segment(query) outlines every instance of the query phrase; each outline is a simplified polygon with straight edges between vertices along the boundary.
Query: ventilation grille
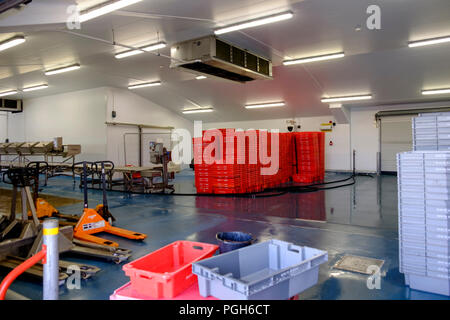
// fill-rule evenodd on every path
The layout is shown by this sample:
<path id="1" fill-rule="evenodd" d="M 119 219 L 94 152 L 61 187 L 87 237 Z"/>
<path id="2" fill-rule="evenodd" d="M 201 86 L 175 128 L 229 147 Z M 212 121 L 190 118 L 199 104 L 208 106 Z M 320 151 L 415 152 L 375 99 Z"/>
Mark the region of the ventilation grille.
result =
<path id="1" fill-rule="evenodd" d="M 250 70 L 271 77 L 270 61 L 257 56 L 250 53 L 237 47 L 228 44 L 216 38 L 216 58 Z"/>
<path id="2" fill-rule="evenodd" d="M 199 62 L 194 62 L 196 63 L 185 64 L 181 67 L 185 68 L 203 73 L 212 75 L 234 81 L 242 82 L 246 82 L 254 80 L 255 79 L 250 78 L 250 77 L 231 72 L 223 69 Z"/>

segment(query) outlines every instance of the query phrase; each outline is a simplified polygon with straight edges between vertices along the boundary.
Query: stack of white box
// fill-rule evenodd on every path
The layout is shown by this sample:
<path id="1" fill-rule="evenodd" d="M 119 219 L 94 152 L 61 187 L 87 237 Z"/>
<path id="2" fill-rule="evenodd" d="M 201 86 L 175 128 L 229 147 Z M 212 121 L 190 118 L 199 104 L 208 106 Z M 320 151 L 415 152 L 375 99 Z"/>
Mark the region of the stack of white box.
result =
<path id="1" fill-rule="evenodd" d="M 399 238 L 400 272 L 405 273 L 405 282 L 413 289 L 431 292 L 439 294 L 450 295 L 450 163 L 450 152 L 436 151 L 416 151 L 397 154 L 399 209 Z"/>
<path id="2" fill-rule="evenodd" d="M 413 150 L 420 151 L 430 150 L 439 151 L 450 151 L 450 113 L 432 113 L 428 114 L 422 114 L 415 118 L 414 117 L 412 123 L 413 141 Z"/>

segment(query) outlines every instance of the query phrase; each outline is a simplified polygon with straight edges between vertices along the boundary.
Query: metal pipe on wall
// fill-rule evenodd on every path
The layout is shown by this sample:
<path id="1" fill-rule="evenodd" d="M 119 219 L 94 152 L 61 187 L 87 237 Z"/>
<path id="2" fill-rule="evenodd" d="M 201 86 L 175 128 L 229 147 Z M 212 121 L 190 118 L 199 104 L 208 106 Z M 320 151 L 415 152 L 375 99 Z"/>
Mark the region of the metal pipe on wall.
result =
<path id="1" fill-rule="evenodd" d="M 139 166 L 142 167 L 143 160 L 142 157 L 143 154 L 142 149 L 143 148 L 142 143 L 142 127 L 140 126 L 138 126 L 138 130 L 139 144 Z"/>

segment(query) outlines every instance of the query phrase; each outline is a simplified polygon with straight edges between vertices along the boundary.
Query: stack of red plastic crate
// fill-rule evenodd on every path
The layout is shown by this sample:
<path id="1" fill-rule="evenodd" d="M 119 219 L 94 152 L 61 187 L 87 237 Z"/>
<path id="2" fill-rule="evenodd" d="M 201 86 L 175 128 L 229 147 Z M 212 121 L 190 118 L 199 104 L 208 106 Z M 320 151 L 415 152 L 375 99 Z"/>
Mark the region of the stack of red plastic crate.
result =
<path id="1" fill-rule="evenodd" d="M 279 166 L 280 168 L 278 172 L 278 177 L 276 183 L 278 184 L 285 183 L 290 181 L 293 173 L 292 166 L 293 162 L 292 149 L 292 134 L 288 133 L 279 133 Z"/>
<path id="2" fill-rule="evenodd" d="M 218 160 L 210 164 L 206 164 L 203 154 L 206 147 L 215 141 L 213 137 L 211 141 L 205 141 L 205 130 L 202 138 L 194 138 L 195 180 L 198 193 L 234 194 L 256 192 L 288 182 L 292 179 L 297 182 L 310 183 L 324 180 L 324 146 L 325 138 L 323 132 L 278 133 L 264 132 L 259 130 L 245 131 L 237 131 L 233 129 L 218 129 L 224 138 L 223 145 L 220 143 L 216 144 Z M 266 155 L 270 161 L 274 161 L 272 154 L 272 147 L 279 157 L 278 172 L 275 164 L 265 161 L 261 161 L 261 154 Z M 261 174 L 261 168 L 268 170 L 271 166 L 274 170 L 274 174 Z M 263 146 L 268 150 L 260 150 L 263 141 Z M 213 152 L 212 157 L 217 156 Z M 274 140 L 272 146 L 272 136 Z"/>
<path id="3" fill-rule="evenodd" d="M 253 192 L 261 190 L 261 186 L 259 182 L 259 155 L 258 157 L 259 151 L 258 142 L 259 130 L 250 130 L 246 132 L 245 141 L 245 169 L 247 180 L 247 187 L 246 185 L 247 192 Z"/>
<path id="4" fill-rule="evenodd" d="M 294 175 L 294 181 L 302 183 L 312 183 L 322 181 L 324 177 L 324 137 L 321 132 L 299 132 L 295 134 L 295 152 L 297 159 L 296 173 Z"/>
<path id="5" fill-rule="evenodd" d="M 198 193 L 213 193 L 213 186 L 212 181 L 211 172 L 212 164 L 206 164 L 202 161 L 203 153 L 204 148 L 210 144 L 210 142 L 203 142 L 203 138 L 193 138 L 194 154 L 195 178 L 195 182 L 196 188 Z"/>
<path id="6" fill-rule="evenodd" d="M 213 182 L 213 192 L 219 194 L 239 193 L 244 192 L 246 178 L 243 165 L 238 163 L 237 141 L 236 141 L 234 129 L 220 129 L 224 139 L 222 164 L 213 164 L 212 170 Z"/>

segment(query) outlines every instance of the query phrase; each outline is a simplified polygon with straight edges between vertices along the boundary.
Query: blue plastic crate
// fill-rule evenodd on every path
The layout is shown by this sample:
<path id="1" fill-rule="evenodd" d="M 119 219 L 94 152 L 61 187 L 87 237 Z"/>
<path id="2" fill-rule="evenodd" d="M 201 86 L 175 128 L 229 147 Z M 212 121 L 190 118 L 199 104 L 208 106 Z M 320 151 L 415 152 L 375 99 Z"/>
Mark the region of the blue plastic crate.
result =
<path id="1" fill-rule="evenodd" d="M 198 276 L 200 295 L 207 297 L 211 295 L 222 300 L 286 300 L 315 285 L 318 281 L 319 265 L 329 260 L 327 252 L 312 248 L 298 246 L 287 242 L 276 240 L 270 240 L 194 263 L 192 272 Z"/>

